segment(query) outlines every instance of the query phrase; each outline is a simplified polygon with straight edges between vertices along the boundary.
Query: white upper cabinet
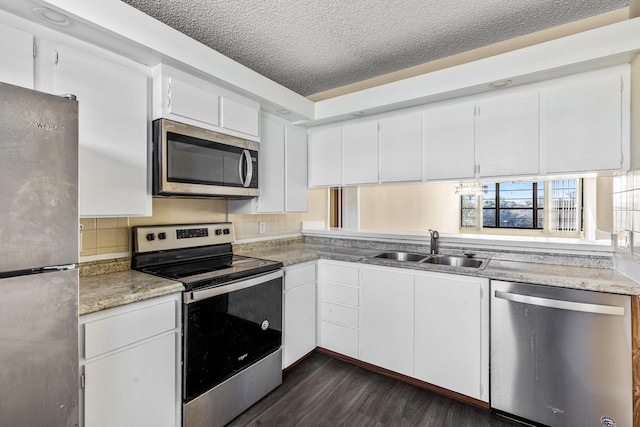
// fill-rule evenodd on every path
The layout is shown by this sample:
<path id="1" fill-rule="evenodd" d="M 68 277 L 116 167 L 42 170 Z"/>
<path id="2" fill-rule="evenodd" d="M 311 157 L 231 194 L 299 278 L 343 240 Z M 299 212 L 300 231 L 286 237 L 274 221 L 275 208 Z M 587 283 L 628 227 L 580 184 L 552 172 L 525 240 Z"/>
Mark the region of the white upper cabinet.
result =
<path id="1" fill-rule="evenodd" d="M 214 87 L 196 79 L 191 79 L 187 82 L 177 77 L 168 77 L 166 83 L 166 110 L 169 115 L 173 116 L 177 116 L 176 119 L 190 119 L 215 126 L 219 126 L 219 99 Z"/>
<path id="2" fill-rule="evenodd" d="M 0 54 L 2 58 L 2 66 L 0 66 L 0 82 L 6 83 L 31 89 L 34 89 L 34 60 L 33 35 L 0 23 Z"/>
<path id="3" fill-rule="evenodd" d="M 543 117 L 546 122 L 546 173 L 564 173 L 627 169 L 629 165 L 629 65 L 611 69 L 558 79 L 546 88 L 543 109 Z"/>
<path id="4" fill-rule="evenodd" d="M 372 183 L 377 183 L 379 178 L 378 161 L 379 157 L 378 144 L 378 123 L 377 118 L 368 118 L 361 120 L 356 120 L 346 123 L 342 127 L 342 176 L 344 185 L 350 185 Z"/>
<path id="5" fill-rule="evenodd" d="M 258 202 L 258 210 L 261 212 L 283 212 L 285 203 L 285 146 L 284 125 L 268 118 L 262 117 L 261 121 L 262 131 L 262 141 L 260 145 L 258 175 L 259 173 L 260 195 Z"/>
<path id="6" fill-rule="evenodd" d="M 224 96 L 221 100 L 221 126 L 225 129 L 236 131 L 251 136 L 258 137 L 259 133 L 259 117 L 260 119 L 259 109 L 254 105 L 246 104 Z"/>
<path id="7" fill-rule="evenodd" d="M 329 126 L 325 127 L 313 128 L 308 131 L 308 149 L 309 187 L 324 186 L 338 186 L 342 184 L 342 129 L 338 126 Z"/>
<path id="8" fill-rule="evenodd" d="M 475 107 L 474 102 L 457 102 L 455 103 L 442 103 L 431 106 L 423 112 L 424 148 L 424 178 L 428 180 L 473 178 L 475 174 L 475 151 L 474 146 L 475 119 L 474 115 Z"/>
<path id="9" fill-rule="evenodd" d="M 476 129 L 476 160 L 479 176 L 484 177 L 517 176 L 522 175 L 536 175 L 539 171 L 539 99 L 538 90 L 515 88 L 479 100 L 477 104 Z"/>
<path id="10" fill-rule="evenodd" d="M 291 126 L 285 126 L 286 155 L 285 180 L 286 184 L 285 205 L 285 212 L 307 212 L 308 208 L 307 165 L 308 152 L 307 147 L 307 130 Z"/>
<path id="11" fill-rule="evenodd" d="M 292 126 L 281 120 L 264 114 L 261 118 L 261 137 L 258 174 L 259 174 L 260 196 L 252 199 L 228 200 L 228 212 L 234 214 L 306 212 L 308 195 L 307 184 L 307 135 L 306 130 Z"/>
<path id="12" fill-rule="evenodd" d="M 420 111 L 414 111 L 407 113 L 403 112 L 386 115 L 379 118 L 380 173 L 380 182 L 390 182 L 417 181 L 422 180 L 422 119 Z"/>
<path id="13" fill-rule="evenodd" d="M 79 214 L 86 217 L 151 215 L 151 197 L 147 187 L 148 179 L 147 168 L 148 148 L 148 71 L 131 62 L 130 67 L 122 64 L 130 62 L 123 58 L 115 62 L 112 55 L 106 56 L 85 52 L 60 44 L 55 47 L 57 60 L 55 67 L 55 87 L 49 88 L 51 92 L 59 94 L 68 93 L 76 95 L 79 105 Z"/>
<path id="14" fill-rule="evenodd" d="M 153 68 L 153 119 L 165 118 L 259 142 L 260 116 L 260 107 L 259 103 L 239 95 L 182 71 L 164 64 L 160 64 Z"/>

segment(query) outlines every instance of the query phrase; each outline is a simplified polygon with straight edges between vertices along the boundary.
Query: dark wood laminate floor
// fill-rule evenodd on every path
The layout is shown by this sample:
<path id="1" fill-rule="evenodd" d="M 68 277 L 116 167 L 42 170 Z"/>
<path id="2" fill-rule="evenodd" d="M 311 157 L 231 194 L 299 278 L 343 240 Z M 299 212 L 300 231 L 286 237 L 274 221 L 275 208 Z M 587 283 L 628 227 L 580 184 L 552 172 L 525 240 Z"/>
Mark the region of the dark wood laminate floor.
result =
<path id="1" fill-rule="evenodd" d="M 354 427 L 371 426 L 478 427 L 482 426 L 501 427 L 522 427 L 522 425 L 496 416 L 486 411 L 446 398 L 412 385 L 372 372 L 360 367 L 314 352 L 306 359 L 285 373 L 283 377 L 283 384 L 229 424 L 233 427 L 246 426 L 346 426 Z"/>

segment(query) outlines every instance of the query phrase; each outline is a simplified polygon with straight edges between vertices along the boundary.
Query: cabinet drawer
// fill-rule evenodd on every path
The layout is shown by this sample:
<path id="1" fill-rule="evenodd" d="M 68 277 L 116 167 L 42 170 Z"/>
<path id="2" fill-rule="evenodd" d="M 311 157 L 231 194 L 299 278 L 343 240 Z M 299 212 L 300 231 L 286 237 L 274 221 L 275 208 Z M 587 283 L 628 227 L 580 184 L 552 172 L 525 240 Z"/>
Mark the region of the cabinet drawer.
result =
<path id="1" fill-rule="evenodd" d="M 321 302 L 321 319 L 332 321 L 342 324 L 357 328 L 359 315 L 358 309 L 325 302 Z"/>
<path id="2" fill-rule="evenodd" d="M 331 283 L 322 283 L 321 288 L 321 299 L 323 300 L 340 304 L 349 305 L 357 308 L 359 304 L 359 289 L 357 288 L 333 284 Z"/>
<path id="3" fill-rule="evenodd" d="M 86 323 L 84 327 L 84 358 L 87 359 L 128 345 L 176 328 L 176 301 L 168 301 L 162 303 Z"/>
<path id="4" fill-rule="evenodd" d="M 322 321 L 320 326 L 321 339 L 320 346 L 326 349 L 354 358 L 358 359 L 359 335 L 358 331 L 359 330 Z"/>
<path id="5" fill-rule="evenodd" d="M 314 282 L 316 278 L 316 265 L 312 264 L 306 266 L 295 268 L 285 270 L 285 291 L 310 282 Z"/>
<path id="6" fill-rule="evenodd" d="M 356 267 L 332 264 L 323 264 L 320 271 L 320 279 L 323 281 L 327 281 L 354 286 L 358 286 L 359 282 L 359 269 Z"/>

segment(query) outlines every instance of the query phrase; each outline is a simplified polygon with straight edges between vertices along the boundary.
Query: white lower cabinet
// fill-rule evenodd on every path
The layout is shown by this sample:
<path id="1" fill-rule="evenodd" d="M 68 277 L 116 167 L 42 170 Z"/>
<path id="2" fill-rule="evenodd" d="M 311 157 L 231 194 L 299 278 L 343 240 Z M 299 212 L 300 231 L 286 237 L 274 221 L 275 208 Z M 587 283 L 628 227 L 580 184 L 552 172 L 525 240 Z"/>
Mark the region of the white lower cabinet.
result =
<path id="1" fill-rule="evenodd" d="M 489 283 L 488 279 L 446 274 L 430 273 L 415 276 L 415 377 L 421 380 L 479 400 L 488 401 L 488 361 L 489 329 L 488 325 L 489 311 Z"/>
<path id="2" fill-rule="evenodd" d="M 81 403 L 81 424 L 87 427 L 114 426 L 133 426 L 175 427 L 181 425 L 181 371 L 180 300 L 182 294 L 178 293 L 80 316 L 80 367 L 82 376 Z"/>
<path id="3" fill-rule="evenodd" d="M 318 267 L 319 289 L 319 346 L 324 348 L 428 383 L 485 402 L 489 400 L 489 279 L 470 276 L 321 260 Z"/>
<path id="4" fill-rule="evenodd" d="M 284 268 L 284 319 L 283 342 L 283 368 L 286 368 L 297 361 L 308 353 L 315 349 L 316 345 L 316 261 Z"/>
<path id="5" fill-rule="evenodd" d="M 360 301 L 360 360 L 409 376 L 413 376 L 414 354 L 414 275 L 405 273 L 396 269 L 370 268 L 361 268 Z"/>
<path id="6" fill-rule="evenodd" d="M 359 269 L 358 264 L 320 260 L 318 274 L 319 290 L 319 337 L 318 342 L 320 347 L 354 358 L 359 358 L 359 299 L 358 295 L 359 279 Z"/>

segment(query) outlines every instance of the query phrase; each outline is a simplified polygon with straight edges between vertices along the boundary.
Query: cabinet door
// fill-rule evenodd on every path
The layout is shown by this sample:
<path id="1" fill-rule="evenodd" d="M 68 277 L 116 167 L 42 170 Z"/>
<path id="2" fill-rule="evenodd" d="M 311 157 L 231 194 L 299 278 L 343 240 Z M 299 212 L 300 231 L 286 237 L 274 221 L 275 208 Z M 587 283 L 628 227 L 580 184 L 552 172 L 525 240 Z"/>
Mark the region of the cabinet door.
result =
<path id="1" fill-rule="evenodd" d="M 622 161 L 622 98 L 621 73 L 617 71 L 601 72 L 561 79 L 546 89 L 546 108 L 543 110 L 546 118 L 546 157 L 547 173 L 560 173 L 620 169 Z"/>
<path id="2" fill-rule="evenodd" d="M 340 126 L 330 127 L 310 130 L 308 134 L 308 146 L 309 186 L 338 186 L 342 184 L 342 136 Z"/>
<path id="3" fill-rule="evenodd" d="M 348 185 L 371 183 L 377 183 L 379 166 L 378 159 L 378 126 L 377 119 L 374 120 L 370 119 L 365 121 L 359 121 L 355 123 L 345 124 L 342 129 L 342 152 L 343 184 Z"/>
<path id="4" fill-rule="evenodd" d="M 259 124 L 260 112 L 258 107 L 250 106 L 224 96 L 221 101 L 221 126 L 227 129 L 243 133 L 248 135 L 257 137 L 259 134 Z"/>
<path id="5" fill-rule="evenodd" d="M 316 347 L 316 289 L 315 282 L 311 282 L 304 285 L 285 291 L 284 302 L 284 368 L 289 366 L 311 351 Z"/>
<path id="6" fill-rule="evenodd" d="M 360 360 L 406 375 L 413 376 L 414 350 L 414 275 L 378 269 L 361 268 L 360 300 Z"/>
<path id="7" fill-rule="evenodd" d="M 379 118 L 380 170 L 380 182 L 420 181 L 422 177 L 422 117 L 421 112 L 410 112 L 383 117 Z"/>
<path id="8" fill-rule="evenodd" d="M 460 278 L 453 275 L 435 275 L 433 276 L 416 276 L 415 281 L 415 377 L 432 384 L 479 399 L 481 395 L 482 340 L 489 337 L 482 337 L 481 286 L 476 279 Z"/>
<path id="9" fill-rule="evenodd" d="M 308 208 L 307 161 L 307 135 L 306 130 L 299 128 L 288 126 L 285 129 L 286 153 L 286 173 L 285 200 L 286 204 L 285 209 L 286 212 L 306 212 Z"/>
<path id="10" fill-rule="evenodd" d="M 100 216 L 125 216 L 150 215 L 151 198 L 147 188 L 147 143 L 148 139 L 147 102 L 147 76 L 141 72 L 93 55 L 64 46 L 57 45 L 58 58 L 55 93 L 71 93 L 76 95 L 79 103 L 79 212 L 81 216 L 95 217 Z"/>
<path id="11" fill-rule="evenodd" d="M 476 133 L 477 161 L 480 176 L 485 177 L 512 176 L 532 174 L 537 174 L 539 170 L 539 98 L 537 90 L 527 90 L 515 89 L 503 94 L 480 100 L 478 104 L 478 114 L 476 118 Z"/>
<path id="12" fill-rule="evenodd" d="M 88 427 L 135 426 L 175 426 L 176 422 L 176 381 L 176 347 L 178 338 L 177 333 L 159 337 L 85 364 L 84 415 L 84 425 Z"/>
<path id="13" fill-rule="evenodd" d="M 33 38 L 31 34 L 27 33 L 6 25 L 0 23 L 0 55 L 2 58 L 2 66 L 0 66 L 0 82 L 6 83 L 31 89 L 34 89 L 34 71 Z"/>
<path id="14" fill-rule="evenodd" d="M 473 178 L 475 173 L 474 116 L 474 104 L 470 102 L 433 106 L 423 112 L 424 166 L 423 178 L 427 180 L 444 179 L 454 179 Z"/>
<path id="15" fill-rule="evenodd" d="M 170 114 L 190 119 L 217 126 L 219 122 L 218 118 L 219 112 L 219 98 L 213 87 L 203 82 L 198 83 L 183 80 L 175 77 L 168 77 L 168 83 L 169 97 L 167 98 L 168 110 Z"/>
<path id="16" fill-rule="evenodd" d="M 258 212 L 283 212 L 285 204 L 285 142 L 284 125 L 265 117 L 261 118 L 262 137 L 259 155 L 259 170 L 260 196 L 258 200 Z"/>

